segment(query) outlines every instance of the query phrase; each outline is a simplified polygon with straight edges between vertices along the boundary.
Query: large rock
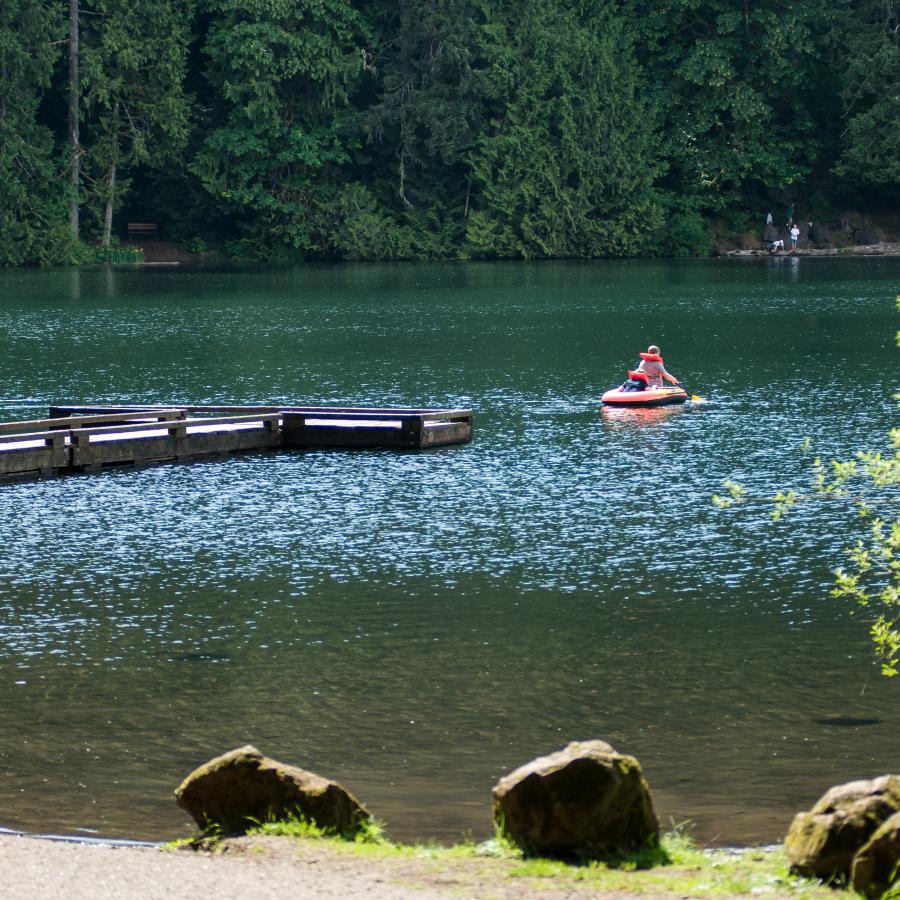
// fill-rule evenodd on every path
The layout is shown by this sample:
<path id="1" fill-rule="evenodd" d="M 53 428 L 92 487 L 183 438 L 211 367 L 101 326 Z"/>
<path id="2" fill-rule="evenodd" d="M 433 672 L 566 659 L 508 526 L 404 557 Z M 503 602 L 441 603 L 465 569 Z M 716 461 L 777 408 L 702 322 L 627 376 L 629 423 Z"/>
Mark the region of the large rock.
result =
<path id="1" fill-rule="evenodd" d="M 879 230 L 869 223 L 867 223 L 855 234 L 855 238 L 858 243 L 862 245 L 871 245 L 876 244 L 882 241 L 882 235 Z"/>
<path id="2" fill-rule="evenodd" d="M 189 774 L 175 791 L 177 803 L 205 830 L 212 825 L 220 827 L 225 834 L 239 834 L 261 822 L 301 816 L 321 828 L 343 833 L 355 831 L 369 818 L 369 814 L 352 795 L 337 783 L 310 772 L 266 758 L 254 746 L 246 745 L 211 760 Z"/>
<path id="3" fill-rule="evenodd" d="M 817 222 L 813 222 L 810 227 L 809 232 L 809 239 L 820 246 L 826 246 L 831 243 L 831 236 L 827 225 Z"/>
<path id="4" fill-rule="evenodd" d="M 870 898 L 877 898 L 888 891 L 892 884 L 900 885 L 900 811 L 885 821 L 855 856 L 852 863 L 851 876 L 853 887 L 859 893 Z"/>
<path id="5" fill-rule="evenodd" d="M 608 744 L 599 740 L 570 743 L 564 750 L 534 760 L 503 778 L 493 789 L 493 814 L 504 835 L 526 851 L 538 855 L 591 857 L 659 843 L 659 828 L 648 785 L 636 758 L 618 753 Z"/>
<path id="6" fill-rule="evenodd" d="M 856 781 L 834 787 L 827 791 L 810 811 L 796 814 L 785 841 L 786 850 L 794 873 L 829 879 L 845 880 L 849 878 L 852 858 L 885 821 L 900 809 L 900 778 L 893 775 L 885 775 L 874 779 Z"/>

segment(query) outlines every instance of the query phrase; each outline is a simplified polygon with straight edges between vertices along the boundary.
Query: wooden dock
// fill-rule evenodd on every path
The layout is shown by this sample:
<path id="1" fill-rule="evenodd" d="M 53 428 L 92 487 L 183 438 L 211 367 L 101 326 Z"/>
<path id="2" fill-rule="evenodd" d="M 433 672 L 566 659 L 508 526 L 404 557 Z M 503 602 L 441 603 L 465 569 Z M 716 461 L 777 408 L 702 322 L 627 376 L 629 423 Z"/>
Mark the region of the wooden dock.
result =
<path id="1" fill-rule="evenodd" d="M 0 479 L 48 476 L 97 471 L 114 466 L 139 466 L 162 462 L 221 457 L 237 452 L 288 449 L 335 448 L 417 450 L 464 443 L 472 439 L 473 417 L 470 409 L 377 409 L 371 408 L 207 405 L 191 406 L 106 405 L 102 406 L 51 406 L 46 419 L 0 423 Z"/>

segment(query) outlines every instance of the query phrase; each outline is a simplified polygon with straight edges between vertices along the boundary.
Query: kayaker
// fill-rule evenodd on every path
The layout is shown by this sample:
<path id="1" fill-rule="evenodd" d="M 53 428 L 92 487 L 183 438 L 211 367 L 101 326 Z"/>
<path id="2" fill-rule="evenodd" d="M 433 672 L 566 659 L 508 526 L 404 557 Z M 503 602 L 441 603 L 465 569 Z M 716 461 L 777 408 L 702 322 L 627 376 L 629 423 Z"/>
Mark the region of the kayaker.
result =
<path id="1" fill-rule="evenodd" d="M 641 361 L 636 371 L 647 375 L 647 388 L 663 388 L 663 378 L 675 385 L 679 384 L 679 380 L 666 371 L 660 352 L 660 348 L 655 345 L 649 345 L 647 352 L 640 353 Z"/>

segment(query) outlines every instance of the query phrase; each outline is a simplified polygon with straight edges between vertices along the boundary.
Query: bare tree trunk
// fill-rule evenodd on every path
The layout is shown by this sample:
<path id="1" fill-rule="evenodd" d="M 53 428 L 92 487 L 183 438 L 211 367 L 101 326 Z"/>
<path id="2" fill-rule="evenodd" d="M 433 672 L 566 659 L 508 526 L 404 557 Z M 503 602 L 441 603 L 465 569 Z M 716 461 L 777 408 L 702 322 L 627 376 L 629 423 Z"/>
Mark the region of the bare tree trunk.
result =
<path id="1" fill-rule="evenodd" d="M 113 213 L 117 164 L 114 160 L 110 165 L 107 180 L 107 196 L 105 206 L 102 245 L 107 248 L 110 246 L 111 238 L 111 230 Z"/>
<path id="2" fill-rule="evenodd" d="M 80 91 L 79 74 L 79 13 L 78 0 L 69 0 L 69 87 L 68 122 L 70 159 L 70 177 L 71 195 L 69 209 L 69 219 L 70 227 L 75 237 L 79 237 L 79 204 L 80 170 L 79 121 L 79 95 Z"/>
<path id="3" fill-rule="evenodd" d="M 112 221 L 114 206 L 118 151 L 118 133 L 116 129 L 113 134 L 111 144 L 111 160 L 107 178 L 107 193 L 105 206 L 102 245 L 107 248 L 110 246 Z M 119 101 L 115 102 L 113 112 L 113 128 L 117 127 L 119 108 Z"/>

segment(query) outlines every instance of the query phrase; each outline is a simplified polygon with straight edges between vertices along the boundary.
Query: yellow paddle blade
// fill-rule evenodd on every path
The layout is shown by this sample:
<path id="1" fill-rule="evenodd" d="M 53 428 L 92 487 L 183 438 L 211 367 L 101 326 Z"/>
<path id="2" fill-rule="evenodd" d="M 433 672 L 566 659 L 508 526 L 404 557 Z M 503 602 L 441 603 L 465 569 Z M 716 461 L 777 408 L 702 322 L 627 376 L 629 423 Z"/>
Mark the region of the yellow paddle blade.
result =
<path id="1" fill-rule="evenodd" d="M 706 398 L 696 395 L 691 395 L 691 398 L 692 402 L 697 403 L 701 403 L 706 402 Z"/>

